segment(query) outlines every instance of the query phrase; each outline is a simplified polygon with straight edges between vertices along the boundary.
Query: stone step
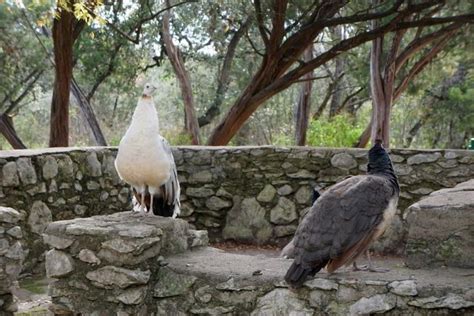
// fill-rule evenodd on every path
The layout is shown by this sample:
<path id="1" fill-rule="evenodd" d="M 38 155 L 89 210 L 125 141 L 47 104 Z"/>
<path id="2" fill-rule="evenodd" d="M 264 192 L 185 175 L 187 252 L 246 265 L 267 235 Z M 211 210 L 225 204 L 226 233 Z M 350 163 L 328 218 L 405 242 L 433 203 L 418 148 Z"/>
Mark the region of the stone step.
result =
<path id="1" fill-rule="evenodd" d="M 388 273 L 356 272 L 343 270 L 328 276 L 326 272 L 319 272 L 315 278 L 307 281 L 301 289 L 292 292 L 282 279 L 293 260 L 229 253 L 210 247 L 176 255 L 166 258 L 167 267 L 160 270 L 160 278 L 167 282 L 158 282 L 154 289 L 154 297 L 158 299 L 158 311 L 167 311 L 160 314 L 219 314 L 286 315 L 293 313 L 300 315 L 326 314 L 335 315 L 352 315 L 377 313 L 431 315 L 441 314 L 457 315 L 474 313 L 474 269 L 445 268 L 412 270 L 406 267 L 400 258 L 385 258 L 376 260 L 375 265 L 390 269 Z"/>

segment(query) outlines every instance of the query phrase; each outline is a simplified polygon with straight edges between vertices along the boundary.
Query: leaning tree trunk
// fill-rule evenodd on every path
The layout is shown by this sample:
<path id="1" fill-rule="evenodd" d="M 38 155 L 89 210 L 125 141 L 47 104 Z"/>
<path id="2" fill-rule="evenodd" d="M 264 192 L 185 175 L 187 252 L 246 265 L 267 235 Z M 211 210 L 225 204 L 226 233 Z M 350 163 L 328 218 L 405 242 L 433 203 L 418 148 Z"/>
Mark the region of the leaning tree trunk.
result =
<path id="1" fill-rule="evenodd" d="M 71 88 L 72 92 L 85 119 L 87 121 L 97 145 L 102 146 L 107 146 L 107 143 L 104 134 L 103 134 L 96 116 L 92 107 L 88 99 L 84 94 L 77 83 L 73 77 L 71 83 Z"/>
<path id="2" fill-rule="evenodd" d="M 170 11 L 168 10 L 163 17 L 163 38 L 166 52 L 179 82 L 181 92 L 185 108 L 186 128 L 191 137 L 193 145 L 199 145 L 200 142 L 199 137 L 199 126 L 195 110 L 194 102 L 190 77 L 184 65 L 184 62 L 178 48 L 173 44 L 171 35 L 169 22 L 170 16 Z M 166 5 L 169 6 L 169 1 L 166 1 Z"/>
<path id="3" fill-rule="evenodd" d="M 67 147 L 69 144 L 69 102 L 70 84 L 72 76 L 73 62 L 73 49 L 74 39 L 72 35 L 74 30 L 75 20 L 74 14 L 63 9 L 60 12 L 59 18 L 54 19 L 53 26 L 54 59 L 55 65 L 55 79 L 53 91 L 53 95 L 51 108 L 50 131 L 49 147 Z"/>
<path id="4" fill-rule="evenodd" d="M 308 74 L 304 75 L 302 79 L 307 80 L 301 83 L 300 91 L 297 103 L 295 109 L 295 141 L 296 145 L 301 146 L 305 146 L 306 142 L 306 135 L 308 126 L 310 109 L 311 105 L 312 81 L 313 72 L 309 72 Z M 304 61 L 310 61 L 313 57 L 313 45 L 309 46 L 304 53 Z"/>
<path id="5" fill-rule="evenodd" d="M 0 132 L 6 139 L 13 148 L 14 149 L 26 149 L 25 145 L 17 134 L 17 133 L 14 127 L 13 122 L 11 117 L 4 113 L 0 115 Z"/>

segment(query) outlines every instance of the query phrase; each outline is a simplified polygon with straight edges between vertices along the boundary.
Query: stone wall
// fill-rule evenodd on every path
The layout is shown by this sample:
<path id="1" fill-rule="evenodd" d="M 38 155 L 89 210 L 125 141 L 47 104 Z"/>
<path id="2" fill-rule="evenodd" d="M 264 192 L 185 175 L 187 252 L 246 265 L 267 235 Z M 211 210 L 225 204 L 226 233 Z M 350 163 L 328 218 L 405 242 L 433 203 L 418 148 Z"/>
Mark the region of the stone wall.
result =
<path id="1" fill-rule="evenodd" d="M 45 233 L 45 241 L 52 249 L 46 254 L 46 269 L 49 277 L 54 279 L 49 286 L 53 304 L 51 308 L 56 314 L 65 315 L 224 315 L 355 315 L 381 313 L 392 315 L 466 315 L 474 312 L 474 275 L 472 269 L 457 270 L 450 268 L 430 270 L 409 270 L 397 262 L 384 261 L 384 266 L 392 270 L 386 273 L 354 272 L 342 271 L 332 275 L 321 272 L 313 279 L 307 281 L 301 289 L 290 291 L 282 278 L 292 261 L 279 258 L 227 253 L 214 248 L 202 247 L 189 251 L 194 246 L 207 246 L 206 232 L 189 230 L 187 223 L 181 220 L 125 213 L 50 223 Z"/>
<path id="2" fill-rule="evenodd" d="M 167 265 L 163 256 L 185 251 L 198 246 L 207 246 L 207 231 L 190 230 L 188 223 L 182 220 L 152 216 L 128 212 L 123 212 L 110 215 L 50 223 L 43 236 L 45 243 L 53 248 L 46 253 L 46 273 L 48 278 L 54 279 L 48 287 L 53 303 L 51 308 L 55 314 L 62 314 L 66 311 L 79 312 L 83 315 L 151 315 L 156 309 L 153 302 L 156 284 L 181 281 L 164 279 L 160 275 L 161 268 Z"/>
<path id="3" fill-rule="evenodd" d="M 11 208 L 4 207 L 0 207 L 0 315 L 11 315 L 18 309 L 12 293 L 12 287 L 16 285 L 16 281 L 21 271 L 23 262 L 26 255 L 21 242 L 23 236 L 22 231 L 19 225 L 23 219 L 20 213 Z"/>
<path id="4" fill-rule="evenodd" d="M 367 151 L 360 149 L 257 147 L 178 147 L 173 150 L 182 187 L 182 217 L 200 229 L 207 229 L 212 241 L 231 239 L 253 243 L 285 243 L 295 231 L 299 219 L 309 208 L 312 186 L 323 189 L 348 176 L 365 173 Z M 30 253 L 27 263 L 29 268 L 41 259 L 45 248 L 40 236 L 47 224 L 52 221 L 112 213 L 130 209 L 129 189 L 119 179 L 114 168 L 115 148 L 70 148 L 0 152 L 0 205 L 12 207 L 23 213 L 26 219 L 23 229 Z M 394 150 L 390 152 L 401 184 L 400 211 L 389 231 L 376 245 L 375 250 L 397 252 L 402 248 L 405 230 L 403 212 L 406 207 L 435 190 L 451 187 L 474 176 L 474 152 L 458 150 Z"/>

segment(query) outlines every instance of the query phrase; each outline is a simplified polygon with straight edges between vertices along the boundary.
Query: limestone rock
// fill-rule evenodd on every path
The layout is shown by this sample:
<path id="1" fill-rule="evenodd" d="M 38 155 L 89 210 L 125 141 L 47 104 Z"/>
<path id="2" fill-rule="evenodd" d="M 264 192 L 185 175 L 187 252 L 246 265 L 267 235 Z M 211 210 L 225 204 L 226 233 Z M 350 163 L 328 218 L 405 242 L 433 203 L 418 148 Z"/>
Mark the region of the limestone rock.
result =
<path id="1" fill-rule="evenodd" d="M 465 300 L 462 296 L 455 294 L 448 294 L 447 296 L 439 297 L 433 297 L 433 296 L 425 298 L 421 298 L 408 302 L 408 305 L 414 306 L 427 309 L 434 309 L 445 308 L 457 310 L 457 309 L 466 308 L 474 306 L 474 302 Z"/>
<path id="2" fill-rule="evenodd" d="M 296 179 L 313 179 L 317 176 L 315 174 L 307 170 L 303 169 L 302 169 L 294 173 L 288 174 L 287 173 L 288 177 Z"/>
<path id="3" fill-rule="evenodd" d="M 435 152 L 437 153 L 422 153 L 409 157 L 407 161 L 408 165 L 415 165 L 419 164 L 435 162 L 436 161 L 441 157 L 441 153 Z"/>
<path id="4" fill-rule="evenodd" d="M 59 180 L 73 180 L 74 178 L 74 164 L 71 158 L 67 155 L 59 155 L 57 160 L 58 166 L 58 170 Z"/>
<path id="5" fill-rule="evenodd" d="M 97 157 L 97 153 L 95 152 L 90 152 L 86 158 L 87 163 L 86 167 L 89 175 L 93 177 L 98 177 L 102 175 L 102 168 L 100 163 Z"/>
<path id="6" fill-rule="evenodd" d="M 357 167 L 357 162 L 350 154 L 344 153 L 336 153 L 331 159 L 331 165 L 337 168 L 348 170 Z"/>
<path id="7" fill-rule="evenodd" d="M 30 212 L 28 219 L 28 224 L 32 232 L 38 234 L 42 234 L 48 225 L 48 224 L 52 222 L 52 214 L 50 210 L 46 204 L 41 201 L 35 201 L 32 206 Z"/>
<path id="8" fill-rule="evenodd" d="M 50 246 L 57 249 L 65 249 L 69 247 L 74 241 L 75 240 L 64 237 L 58 237 L 54 235 L 44 234 L 43 235 L 43 241 Z"/>
<path id="9" fill-rule="evenodd" d="M 275 196 L 277 192 L 275 188 L 270 184 L 267 184 L 264 188 L 258 195 L 257 197 L 257 201 L 267 203 L 272 201 Z"/>
<path id="10" fill-rule="evenodd" d="M 357 301 L 357 302 L 350 306 L 350 315 L 366 315 L 374 313 L 383 313 L 388 311 L 392 309 L 396 306 L 396 299 L 395 297 L 383 294 L 379 294 L 366 298 L 365 296 Z"/>
<path id="11" fill-rule="evenodd" d="M 212 297 L 212 294 L 209 293 L 211 289 L 212 288 L 208 285 L 201 287 L 195 291 L 195 296 L 197 300 L 203 303 L 207 303 L 211 301 Z"/>
<path id="12" fill-rule="evenodd" d="M 46 265 L 46 273 L 47 277 L 60 277 L 64 276 L 68 274 L 74 270 L 72 257 L 61 251 L 52 249 L 48 251 L 45 256 L 46 262 L 45 267 Z"/>
<path id="13" fill-rule="evenodd" d="M 302 204 L 308 204 L 308 206 L 311 202 L 313 190 L 308 186 L 301 186 L 295 194 L 295 198 L 297 202 L 297 203 Z"/>
<path id="14" fill-rule="evenodd" d="M 287 289 L 283 289 L 277 288 L 263 296 L 258 299 L 256 307 L 251 314 L 253 316 L 261 315 L 265 316 L 278 315 L 313 315 L 313 310 L 305 306 L 305 302 L 297 297 L 297 294 L 294 293 Z"/>
<path id="15" fill-rule="evenodd" d="M 297 228 L 297 225 L 293 224 L 291 225 L 279 225 L 275 227 L 274 228 L 274 232 L 276 237 L 283 237 L 292 235 L 296 232 Z"/>
<path id="16" fill-rule="evenodd" d="M 186 191 L 186 195 L 193 197 L 208 197 L 213 195 L 214 193 L 213 189 L 202 187 L 197 188 L 189 187 Z"/>
<path id="17" fill-rule="evenodd" d="M 191 248 L 198 247 L 203 247 L 208 246 L 209 242 L 208 231 L 206 230 L 189 230 L 190 237 L 190 246 Z"/>
<path id="18" fill-rule="evenodd" d="M 140 270 L 133 270 L 111 266 L 104 266 L 104 267 L 91 271 L 86 274 L 86 278 L 93 282 L 96 287 L 109 289 L 113 288 L 118 287 L 123 289 L 133 285 L 138 285 L 147 284 L 150 278 L 151 272 L 148 270 L 144 271 Z"/>
<path id="19" fill-rule="evenodd" d="M 146 249 L 153 246 L 158 243 L 161 239 L 158 237 L 154 237 L 150 238 L 146 238 L 134 239 L 130 240 L 119 238 L 108 240 L 102 243 L 101 245 L 103 249 L 108 249 L 114 251 L 118 253 L 132 253 L 136 255 L 140 254 Z"/>
<path id="20" fill-rule="evenodd" d="M 316 278 L 317 279 L 312 279 L 305 282 L 304 285 L 309 288 L 312 289 L 331 290 L 337 290 L 338 288 L 338 284 L 334 281 L 328 279 Z"/>
<path id="21" fill-rule="evenodd" d="M 19 222 L 22 218 L 21 214 L 13 208 L 0 206 L 0 223 L 2 222 L 4 223 L 15 224 Z"/>
<path id="22" fill-rule="evenodd" d="M 224 200 L 218 197 L 214 196 L 213 196 L 206 201 L 206 206 L 210 209 L 216 211 L 220 210 L 224 208 L 231 207 L 232 205 L 232 203 L 230 201 Z"/>
<path id="23" fill-rule="evenodd" d="M 42 167 L 42 171 L 43 179 L 47 180 L 55 178 L 58 173 L 58 165 L 56 159 L 52 156 L 47 155 L 43 157 L 42 158 L 43 163 Z"/>
<path id="24" fill-rule="evenodd" d="M 20 182 L 19 183 L 19 179 L 17 171 L 17 166 L 15 162 L 11 161 L 12 162 L 8 162 L 3 166 L 2 171 L 3 175 L 2 179 L 3 183 L 3 186 L 7 187 L 14 186 L 18 186 Z"/>
<path id="25" fill-rule="evenodd" d="M 280 197 L 277 205 L 271 210 L 270 217 L 270 221 L 275 224 L 288 224 L 292 222 L 298 218 L 295 205 L 292 201 L 284 197 Z"/>
<path id="26" fill-rule="evenodd" d="M 8 250 L 8 247 L 10 247 L 10 245 L 6 239 L 4 238 L 0 238 L 0 256 L 6 254 Z"/>
<path id="27" fill-rule="evenodd" d="M 281 196 L 285 196 L 291 194 L 293 192 L 293 188 L 290 185 L 286 184 L 285 184 L 277 190 L 277 193 Z"/>
<path id="28" fill-rule="evenodd" d="M 176 296 L 186 294 L 187 292 L 194 283 L 196 281 L 196 277 L 192 276 L 179 274 L 175 273 L 168 268 L 164 267 L 159 270 L 158 275 L 158 280 L 154 288 L 153 296 L 161 298 L 168 297 Z"/>
<path id="29" fill-rule="evenodd" d="M 10 247 L 6 253 L 5 252 L 5 257 L 15 260 L 20 261 L 18 262 L 23 262 L 23 261 L 25 257 L 25 252 L 22 247 L 21 243 L 19 241 L 15 241 Z"/>
<path id="30" fill-rule="evenodd" d="M 470 268 L 474 268 L 474 235 L 470 234 L 474 229 L 474 180 L 457 186 L 451 189 L 446 189 L 436 192 L 409 207 L 406 212 L 407 216 L 406 221 L 408 229 L 406 252 L 406 262 L 409 267 L 416 268 L 430 266 L 440 266 L 444 265 Z"/>
<path id="31" fill-rule="evenodd" d="M 23 184 L 27 185 L 31 184 L 35 184 L 37 182 L 37 178 L 36 174 L 35 169 L 33 166 L 30 158 L 20 158 L 16 161 L 18 173 Z"/>
<path id="32" fill-rule="evenodd" d="M 6 231 L 7 234 L 17 239 L 21 239 L 23 236 L 23 234 L 21 228 L 19 226 L 15 226 Z"/>
<path id="33" fill-rule="evenodd" d="M 218 284 L 214 287 L 218 290 L 229 291 L 252 291 L 256 290 L 256 286 L 250 285 L 245 286 L 237 284 L 236 283 L 235 279 L 231 277 L 227 281 Z"/>
<path id="34" fill-rule="evenodd" d="M 192 184 L 199 183 L 207 183 L 211 182 L 213 177 L 212 173 L 208 170 L 201 170 L 203 171 L 196 172 L 191 174 L 188 180 L 188 182 Z"/>
<path id="35" fill-rule="evenodd" d="M 141 287 L 136 287 L 128 289 L 123 292 L 119 295 L 117 296 L 117 300 L 127 305 L 134 305 L 141 304 L 144 300 L 146 295 L 147 287 L 145 286 L 139 286 Z"/>
<path id="36" fill-rule="evenodd" d="M 87 263 L 99 265 L 101 261 L 95 254 L 94 252 L 88 249 L 83 249 L 79 252 L 78 257 L 81 261 L 82 261 Z"/>
<path id="37" fill-rule="evenodd" d="M 415 281 L 413 280 L 405 280 L 401 281 L 394 281 L 389 284 L 390 291 L 395 294 L 403 296 L 416 296 L 418 293 Z"/>
<path id="38" fill-rule="evenodd" d="M 242 201 L 237 196 L 234 200 L 232 209 L 227 213 L 226 224 L 223 230 L 223 239 L 231 239 L 243 241 L 249 241 L 259 243 L 265 243 L 271 236 L 272 232 L 272 228 L 269 222 L 265 218 L 265 209 L 261 207 L 255 198 L 247 198 Z"/>

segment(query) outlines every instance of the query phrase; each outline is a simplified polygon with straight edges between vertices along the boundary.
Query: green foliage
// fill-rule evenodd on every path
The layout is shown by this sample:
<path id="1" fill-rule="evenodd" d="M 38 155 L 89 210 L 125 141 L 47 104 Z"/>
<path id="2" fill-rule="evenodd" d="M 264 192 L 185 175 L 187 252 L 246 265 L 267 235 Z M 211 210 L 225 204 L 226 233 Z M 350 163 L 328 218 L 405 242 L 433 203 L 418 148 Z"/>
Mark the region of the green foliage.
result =
<path id="1" fill-rule="evenodd" d="M 331 120 L 325 119 L 326 118 L 311 121 L 307 135 L 308 141 L 308 145 L 320 147 L 352 147 L 364 129 L 364 127 L 354 123 L 352 118 L 348 114 L 335 115 Z"/>

